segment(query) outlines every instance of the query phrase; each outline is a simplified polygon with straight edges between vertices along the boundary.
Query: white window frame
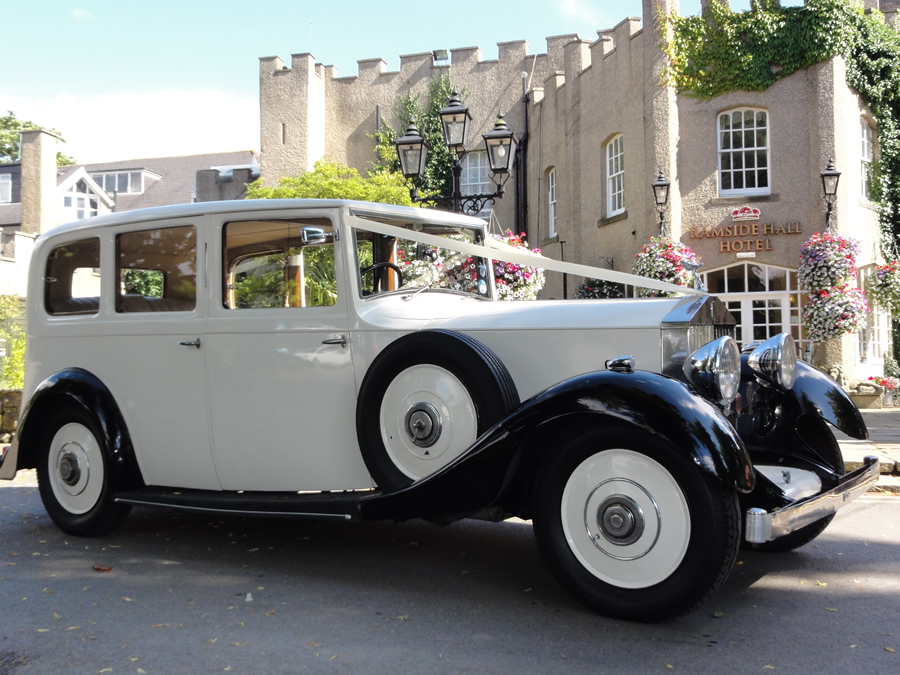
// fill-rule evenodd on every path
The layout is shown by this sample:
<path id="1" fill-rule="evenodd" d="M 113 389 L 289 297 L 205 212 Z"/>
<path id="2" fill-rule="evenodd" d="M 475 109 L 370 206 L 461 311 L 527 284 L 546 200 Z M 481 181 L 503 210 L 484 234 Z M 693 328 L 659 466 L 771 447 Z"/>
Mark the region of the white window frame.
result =
<path id="1" fill-rule="evenodd" d="M 860 183 L 860 194 L 863 199 L 871 201 L 871 188 L 872 166 L 874 155 L 874 129 L 863 117 L 860 120 L 861 144 Z"/>
<path id="2" fill-rule="evenodd" d="M 63 194 L 60 206 L 60 213 L 59 222 L 63 223 L 92 217 L 99 214 L 99 196 L 89 189 L 83 180 L 79 180 L 67 189 Z"/>
<path id="3" fill-rule="evenodd" d="M 551 168 L 548 172 L 548 238 L 552 238 L 558 236 L 557 223 L 557 183 L 556 168 Z"/>
<path id="4" fill-rule="evenodd" d="M 490 168 L 486 151 L 472 151 L 464 155 L 460 163 L 462 170 L 460 177 L 460 191 L 463 196 L 494 193 L 491 177 Z M 489 218 L 492 208 L 488 202 L 476 215 L 483 218 Z"/>
<path id="5" fill-rule="evenodd" d="M 117 172 L 101 172 L 91 173 L 91 177 L 95 180 L 102 189 L 109 194 L 141 194 L 144 190 L 144 183 L 145 179 L 143 171 L 121 171 Z M 120 189 L 120 182 L 124 183 L 124 189 Z"/>
<path id="6" fill-rule="evenodd" d="M 747 196 L 771 194 L 772 167 L 771 162 L 771 116 L 768 110 L 757 108 L 738 108 L 719 113 L 716 118 L 717 153 L 718 165 L 718 188 L 720 196 Z M 753 182 L 753 187 L 747 187 L 747 182 Z M 740 187 L 734 187 L 736 183 L 740 183 Z M 748 161 L 753 163 L 748 167 Z M 761 181 L 766 185 L 760 186 Z"/>
<path id="7" fill-rule="evenodd" d="M 625 212 L 624 191 L 624 175 L 625 171 L 624 154 L 624 136 L 619 134 L 608 143 L 606 155 L 607 161 L 607 217 L 611 217 Z"/>
<path id="8" fill-rule="evenodd" d="M 0 204 L 12 203 L 12 178 L 11 174 L 0 174 Z"/>

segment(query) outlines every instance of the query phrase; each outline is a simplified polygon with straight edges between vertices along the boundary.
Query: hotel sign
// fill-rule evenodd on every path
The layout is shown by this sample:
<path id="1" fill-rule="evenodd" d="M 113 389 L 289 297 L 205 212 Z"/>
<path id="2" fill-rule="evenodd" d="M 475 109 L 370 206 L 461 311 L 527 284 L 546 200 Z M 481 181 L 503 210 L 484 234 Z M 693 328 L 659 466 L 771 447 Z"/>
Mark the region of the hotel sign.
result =
<path id="1" fill-rule="evenodd" d="M 773 251 L 772 239 L 779 235 L 802 234 L 800 222 L 777 223 L 760 223 L 760 209 L 745 206 L 732 211 L 732 223 L 703 227 L 690 227 L 690 239 L 719 239 L 719 253 L 730 253 L 766 251 Z"/>

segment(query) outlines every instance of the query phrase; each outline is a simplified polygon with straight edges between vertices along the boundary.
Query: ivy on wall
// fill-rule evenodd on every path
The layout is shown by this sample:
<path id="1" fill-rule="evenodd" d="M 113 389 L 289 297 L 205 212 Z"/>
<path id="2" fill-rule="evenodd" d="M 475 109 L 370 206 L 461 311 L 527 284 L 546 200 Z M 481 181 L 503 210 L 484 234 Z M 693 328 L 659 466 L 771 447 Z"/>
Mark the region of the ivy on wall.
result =
<path id="1" fill-rule="evenodd" d="M 839 55 L 846 60 L 848 82 L 869 106 L 876 120 L 880 159 L 874 164 L 873 199 L 879 206 L 882 229 L 882 249 L 886 257 L 894 257 L 896 236 L 900 233 L 900 30 L 886 23 L 878 10 L 866 14 L 859 0 L 808 0 L 804 6 L 782 7 L 777 0 L 754 0 L 750 12 L 734 12 L 715 1 L 711 1 L 700 16 L 681 17 L 674 14 L 666 16 L 668 28 L 664 48 L 669 60 L 665 80 L 685 95 L 709 99 L 737 90 L 760 91 L 799 70 Z"/>

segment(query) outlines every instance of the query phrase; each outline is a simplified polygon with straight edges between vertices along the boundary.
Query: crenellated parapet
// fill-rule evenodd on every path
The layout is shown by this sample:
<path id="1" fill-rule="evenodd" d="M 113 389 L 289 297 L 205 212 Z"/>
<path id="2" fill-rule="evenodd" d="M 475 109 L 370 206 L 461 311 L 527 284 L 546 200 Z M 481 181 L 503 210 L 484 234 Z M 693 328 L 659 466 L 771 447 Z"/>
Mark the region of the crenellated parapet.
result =
<path id="1" fill-rule="evenodd" d="M 356 75 L 340 77 L 336 67 L 319 64 L 311 54 L 292 55 L 289 67 L 278 57 L 260 58 L 260 108 L 262 175 L 267 184 L 275 184 L 281 177 L 309 170 L 319 158 L 343 162 L 365 172 L 375 160 L 373 135 L 380 120 L 396 129 L 402 129 L 408 121 L 396 119 L 395 102 L 406 94 L 423 95 L 433 77 L 448 76 L 463 95 L 475 122 L 470 132 L 474 147 L 492 126 L 498 111 L 503 111 L 508 124 L 518 135 L 524 132 L 524 112 L 522 108 L 523 77 L 528 88 L 539 87 L 551 73 L 566 68 L 565 44 L 578 39 L 577 35 L 547 37 L 547 52 L 529 55 L 529 44 L 523 40 L 497 43 L 497 59 L 488 59 L 479 47 L 451 48 L 448 61 L 436 61 L 432 52 L 400 55 L 400 70 L 390 71 L 384 58 L 359 59 Z"/>

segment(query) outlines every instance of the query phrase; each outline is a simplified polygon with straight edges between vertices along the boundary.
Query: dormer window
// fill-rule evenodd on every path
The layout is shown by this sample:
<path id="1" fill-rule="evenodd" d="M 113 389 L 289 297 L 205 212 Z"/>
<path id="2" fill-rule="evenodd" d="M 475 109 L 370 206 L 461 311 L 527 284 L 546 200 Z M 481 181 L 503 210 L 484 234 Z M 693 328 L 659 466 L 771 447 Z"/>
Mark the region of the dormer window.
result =
<path id="1" fill-rule="evenodd" d="M 144 192 L 144 172 L 140 171 L 126 171 L 124 172 L 96 173 L 90 175 L 107 194 L 138 194 Z"/>

